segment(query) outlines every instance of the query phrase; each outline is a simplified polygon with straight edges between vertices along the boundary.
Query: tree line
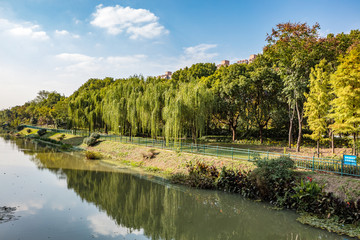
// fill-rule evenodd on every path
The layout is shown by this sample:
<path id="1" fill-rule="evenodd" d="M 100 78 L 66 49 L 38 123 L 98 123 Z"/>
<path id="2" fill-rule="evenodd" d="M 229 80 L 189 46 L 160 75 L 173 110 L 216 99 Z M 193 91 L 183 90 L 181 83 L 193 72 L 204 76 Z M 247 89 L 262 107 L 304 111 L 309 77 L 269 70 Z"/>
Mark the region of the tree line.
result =
<path id="1" fill-rule="evenodd" d="M 320 142 L 329 141 L 334 149 L 334 137 L 349 136 L 353 137 L 353 150 L 355 154 L 357 138 L 360 128 L 360 30 L 353 30 L 349 33 L 329 34 L 325 37 L 319 35 L 320 25 L 309 26 L 305 23 L 289 23 L 277 24 L 267 36 L 267 44 L 255 60 L 248 64 L 234 64 L 218 68 L 212 63 L 200 63 L 175 71 L 170 80 L 153 77 L 134 76 L 122 79 L 107 78 L 103 79 L 90 79 L 69 97 L 63 96 L 56 92 L 41 91 L 36 99 L 22 105 L 0 111 L 0 122 L 15 126 L 22 123 L 28 123 L 41 125 L 52 124 L 59 127 L 88 129 L 90 131 L 99 131 L 119 133 L 133 136 L 140 135 L 150 136 L 154 138 L 161 137 L 178 141 L 185 138 L 190 138 L 196 142 L 199 137 L 205 135 L 220 135 L 229 134 L 234 141 L 250 132 L 255 133 L 261 143 L 270 131 L 279 134 L 286 132 L 289 148 L 296 142 L 296 150 L 300 151 L 303 135 L 317 141 L 318 153 Z"/>

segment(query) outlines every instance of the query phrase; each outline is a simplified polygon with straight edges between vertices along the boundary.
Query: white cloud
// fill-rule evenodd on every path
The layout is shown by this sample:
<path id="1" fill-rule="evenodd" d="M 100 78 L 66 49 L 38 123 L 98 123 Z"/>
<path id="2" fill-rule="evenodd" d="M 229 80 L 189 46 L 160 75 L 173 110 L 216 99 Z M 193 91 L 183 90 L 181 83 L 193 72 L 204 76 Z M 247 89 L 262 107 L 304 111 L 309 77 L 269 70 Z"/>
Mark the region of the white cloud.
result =
<path id="1" fill-rule="evenodd" d="M 198 59 L 202 61 L 206 61 L 211 59 L 217 56 L 219 54 L 215 53 L 208 53 L 207 51 L 211 49 L 215 48 L 218 46 L 215 44 L 201 44 L 191 47 L 184 48 L 184 52 L 186 57 L 193 59 Z"/>
<path id="2" fill-rule="evenodd" d="M 147 57 L 146 55 L 138 54 L 139 55 L 120 56 L 98 57 L 93 57 L 81 54 L 73 53 L 63 53 L 55 56 L 56 59 L 60 61 L 58 66 L 55 70 L 65 76 L 73 76 L 81 74 L 88 75 L 88 78 L 92 77 L 113 76 L 118 72 L 121 71 L 122 73 L 127 72 L 129 76 L 135 73 L 135 69 L 138 69 L 139 64 L 143 63 Z M 128 72 L 133 70 L 134 72 Z"/>
<path id="3" fill-rule="evenodd" d="M 214 62 L 214 58 L 219 54 L 215 52 L 208 52 L 211 50 L 217 47 L 217 45 L 215 44 L 200 44 L 198 45 L 184 48 L 184 52 L 183 53 L 178 59 L 175 59 L 171 62 L 173 62 L 172 66 L 173 67 L 169 66 L 169 69 L 177 69 L 193 65 L 191 64 L 199 63 Z"/>
<path id="4" fill-rule="evenodd" d="M 80 38 L 80 36 L 76 34 L 72 34 L 66 30 L 56 30 L 55 33 L 55 35 L 61 37 L 65 37 L 69 36 L 73 38 L 78 39 Z"/>
<path id="5" fill-rule="evenodd" d="M 55 34 L 61 36 L 66 36 L 70 34 L 68 31 L 64 30 L 57 30 L 56 29 Z"/>
<path id="6" fill-rule="evenodd" d="M 49 37 L 45 31 L 40 30 L 40 26 L 28 22 L 22 23 L 21 24 L 12 22 L 6 19 L 0 19 L 0 29 L 1 31 L 6 33 L 11 36 L 15 37 L 32 39 L 33 40 L 44 41 L 49 39 Z"/>
<path id="7" fill-rule="evenodd" d="M 96 58 L 81 54 L 67 53 L 64 53 L 56 55 L 56 59 L 57 58 L 61 60 L 72 62 L 87 62 L 95 60 L 95 59 Z"/>
<path id="8" fill-rule="evenodd" d="M 96 11 L 93 15 L 94 18 L 91 22 L 92 25 L 102 28 L 106 29 L 108 33 L 113 35 L 117 35 L 125 31 L 129 34 L 131 39 L 145 38 L 150 39 L 163 35 L 169 34 L 169 31 L 165 29 L 166 28 L 158 23 L 159 18 L 152 13 L 148 10 L 144 9 L 135 9 L 128 7 L 124 7 L 117 5 L 114 7 L 103 7 L 103 5 L 98 5 Z"/>

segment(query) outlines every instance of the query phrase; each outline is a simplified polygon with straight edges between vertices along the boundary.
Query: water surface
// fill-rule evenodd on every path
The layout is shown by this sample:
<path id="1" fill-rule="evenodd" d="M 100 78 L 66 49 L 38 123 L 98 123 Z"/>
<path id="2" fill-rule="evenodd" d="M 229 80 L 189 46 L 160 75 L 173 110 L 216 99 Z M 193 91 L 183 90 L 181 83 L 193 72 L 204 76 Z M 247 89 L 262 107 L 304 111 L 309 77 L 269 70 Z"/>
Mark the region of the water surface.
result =
<path id="1" fill-rule="evenodd" d="M 197 239 L 211 240 L 220 239 L 272 240 L 283 239 L 350 239 L 300 224 L 295 220 L 298 216 L 294 211 L 280 211 L 272 210 L 270 205 L 247 200 L 238 195 L 219 192 L 198 190 L 172 185 L 160 179 L 127 169 L 114 169 L 102 164 L 98 161 L 87 161 L 76 153 L 60 153 L 20 139 L 6 140 L 0 137 L 0 206 L 16 207 L 15 215 L 18 219 L 0 224 L 0 240 L 24 239 L 28 240 L 55 239 L 170 239 L 180 240 Z"/>

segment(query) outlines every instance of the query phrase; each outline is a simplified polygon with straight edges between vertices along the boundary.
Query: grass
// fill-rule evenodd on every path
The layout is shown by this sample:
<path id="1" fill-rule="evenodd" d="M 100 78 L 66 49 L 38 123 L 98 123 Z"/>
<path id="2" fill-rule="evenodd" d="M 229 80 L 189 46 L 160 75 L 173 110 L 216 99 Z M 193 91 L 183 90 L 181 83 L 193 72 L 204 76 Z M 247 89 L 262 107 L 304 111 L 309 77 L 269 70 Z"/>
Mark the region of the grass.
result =
<path id="1" fill-rule="evenodd" d="M 38 132 L 38 129 L 26 128 L 22 129 L 24 130 L 18 131 L 18 134 L 20 134 L 24 136 L 26 136 L 30 135 L 35 134 Z"/>

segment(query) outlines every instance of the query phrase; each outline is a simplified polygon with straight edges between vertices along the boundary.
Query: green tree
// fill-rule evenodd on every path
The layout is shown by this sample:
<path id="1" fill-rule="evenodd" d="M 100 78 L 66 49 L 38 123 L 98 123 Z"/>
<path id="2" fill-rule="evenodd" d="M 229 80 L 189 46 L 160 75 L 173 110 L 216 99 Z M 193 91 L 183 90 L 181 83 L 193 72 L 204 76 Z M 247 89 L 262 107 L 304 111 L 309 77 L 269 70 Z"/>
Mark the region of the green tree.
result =
<path id="1" fill-rule="evenodd" d="M 305 93 L 306 101 L 304 105 L 305 110 L 304 114 L 307 119 L 307 122 L 312 133 L 311 135 L 306 135 L 317 142 L 317 152 L 318 158 L 320 153 L 319 145 L 320 141 L 324 139 L 324 135 L 328 132 L 329 121 L 328 116 L 330 109 L 331 92 L 330 83 L 330 77 L 331 67 L 324 58 L 317 66 L 311 70 L 310 79 L 310 93 Z"/>
<path id="2" fill-rule="evenodd" d="M 216 73 L 212 76 L 203 80 L 207 84 L 211 85 L 215 100 L 213 117 L 216 122 L 227 125 L 232 134 L 232 140 L 236 141 L 236 133 L 240 117 L 244 120 L 248 118 L 247 109 L 247 105 L 249 101 L 248 87 L 247 83 L 248 73 L 246 64 L 234 64 L 227 67 L 222 67 L 216 71 Z"/>
<path id="3" fill-rule="evenodd" d="M 264 48 L 264 52 L 269 56 L 271 56 L 276 65 L 276 68 L 282 77 L 284 84 L 283 92 L 286 96 L 289 107 L 290 116 L 289 133 L 289 147 L 291 147 L 293 125 L 295 112 L 297 116 L 298 128 L 298 137 L 296 150 L 300 152 L 300 148 L 302 137 L 302 131 L 304 112 L 304 108 L 303 107 L 305 99 L 304 93 L 308 92 L 308 86 L 310 69 L 316 65 L 321 57 L 318 47 L 319 43 L 318 39 L 318 29 L 321 27 L 317 24 L 311 27 L 305 23 L 301 24 L 297 23 L 278 24 L 271 34 L 268 34 L 267 40 L 269 44 Z"/>
<path id="4" fill-rule="evenodd" d="M 271 66 L 271 64 L 263 55 L 259 55 L 252 64 L 249 72 L 250 76 L 247 80 L 248 90 L 248 105 L 247 110 L 249 113 L 249 117 L 251 121 L 259 130 L 259 134 L 260 142 L 263 143 L 263 130 L 276 113 L 279 106 L 279 96 L 281 92 L 282 86 L 281 80 L 279 75 L 274 70 Z"/>
<path id="5" fill-rule="evenodd" d="M 353 154 L 356 154 L 356 139 L 360 129 L 360 44 L 356 44 L 349 52 L 349 53 L 340 59 L 340 64 L 337 70 L 331 77 L 331 84 L 335 98 L 331 101 L 332 109 L 332 117 L 336 121 L 331 126 L 333 130 L 339 133 L 349 134 L 353 134 Z"/>

